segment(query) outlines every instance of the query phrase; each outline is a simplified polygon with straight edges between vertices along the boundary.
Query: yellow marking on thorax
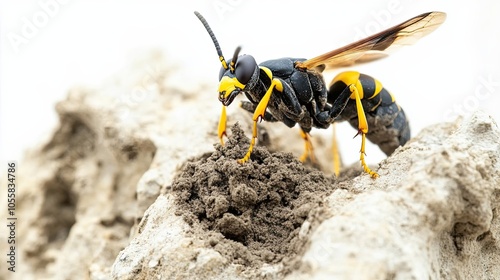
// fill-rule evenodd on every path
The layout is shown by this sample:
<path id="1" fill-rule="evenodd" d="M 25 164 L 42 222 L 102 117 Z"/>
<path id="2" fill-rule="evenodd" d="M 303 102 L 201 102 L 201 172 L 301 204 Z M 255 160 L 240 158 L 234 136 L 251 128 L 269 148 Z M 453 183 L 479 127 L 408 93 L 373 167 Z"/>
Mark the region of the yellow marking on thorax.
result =
<path id="1" fill-rule="evenodd" d="M 273 77 L 272 72 L 269 68 L 263 66 L 259 66 L 260 69 L 264 71 L 271 81 L 273 81 Z M 275 89 L 276 89 L 280 92 L 284 91 L 283 90 L 283 86 L 282 83 L 277 80 L 276 82 Z"/>
<path id="2" fill-rule="evenodd" d="M 271 70 L 268 68 L 263 66 L 259 66 L 259 68 L 265 72 L 269 78 L 270 79 L 272 80 L 273 76 Z"/>

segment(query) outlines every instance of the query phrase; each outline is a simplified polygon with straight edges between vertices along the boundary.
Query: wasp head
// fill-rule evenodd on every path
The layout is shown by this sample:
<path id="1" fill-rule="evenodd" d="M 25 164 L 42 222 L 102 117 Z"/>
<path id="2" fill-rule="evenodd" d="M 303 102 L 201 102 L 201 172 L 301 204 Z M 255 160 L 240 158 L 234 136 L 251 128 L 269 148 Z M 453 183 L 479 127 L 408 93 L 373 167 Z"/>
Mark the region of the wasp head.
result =
<path id="1" fill-rule="evenodd" d="M 238 47 L 235 52 L 233 59 L 228 61 L 229 67 L 221 67 L 219 75 L 219 84 L 218 97 L 220 102 L 226 106 L 230 105 L 237 95 L 244 90 L 252 88 L 258 77 L 258 66 L 254 58 L 250 55 L 245 55 L 237 56 L 240 48 Z"/>
<path id="2" fill-rule="evenodd" d="M 213 32 L 207 22 L 200 13 L 195 12 L 195 14 L 203 24 L 210 36 L 213 42 L 222 65 L 219 75 L 219 81 L 220 81 L 218 93 L 219 101 L 223 103 L 224 107 L 230 105 L 236 96 L 241 92 L 245 90 L 251 90 L 256 85 L 259 75 L 259 68 L 254 58 L 249 55 L 243 55 L 239 56 L 239 53 L 242 47 L 237 47 L 233 56 L 233 58 L 228 61 L 225 60 L 218 42 Z"/>

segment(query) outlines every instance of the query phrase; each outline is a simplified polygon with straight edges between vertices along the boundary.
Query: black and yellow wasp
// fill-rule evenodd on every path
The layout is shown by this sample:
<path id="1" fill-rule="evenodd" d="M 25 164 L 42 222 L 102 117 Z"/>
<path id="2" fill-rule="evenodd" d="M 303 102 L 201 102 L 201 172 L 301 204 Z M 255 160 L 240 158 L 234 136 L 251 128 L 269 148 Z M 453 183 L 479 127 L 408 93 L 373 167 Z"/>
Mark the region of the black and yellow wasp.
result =
<path id="1" fill-rule="evenodd" d="M 326 129 L 334 122 L 347 120 L 361 134 L 360 162 L 365 172 L 375 178 L 379 175 L 370 169 L 365 162 L 365 137 L 376 144 L 389 156 L 397 147 L 405 144 L 410 139 L 410 130 L 408 121 L 403 110 L 395 101 L 394 96 L 385 89 L 379 81 L 367 75 L 354 71 L 349 71 L 338 74 L 327 88 L 321 73 L 324 69 L 351 65 L 355 63 L 371 61 L 385 56 L 397 46 L 408 45 L 433 31 L 444 22 L 447 14 L 440 12 L 430 12 L 419 15 L 393 27 L 366 38 L 308 60 L 300 58 L 282 58 L 263 62 L 258 65 L 252 55 L 239 55 L 240 47 L 236 49 L 232 58 L 226 61 L 214 34 L 206 21 L 199 13 L 195 13 L 207 30 L 216 48 L 222 67 L 220 71 L 218 97 L 223 106 L 219 124 L 218 133 L 221 144 L 226 133 L 226 106 L 230 105 L 236 96 L 243 92 L 249 101 L 242 101 L 242 107 L 253 114 L 253 127 L 251 143 L 246 154 L 238 162 L 243 163 L 249 160 L 257 137 L 257 123 L 261 119 L 272 122 L 279 121 L 292 128 L 298 123 L 301 129 L 301 134 L 305 141 L 305 151 L 301 158 L 303 160 L 313 156 L 309 133 L 313 127 Z M 335 174 L 339 172 L 338 159 L 335 168 Z"/>

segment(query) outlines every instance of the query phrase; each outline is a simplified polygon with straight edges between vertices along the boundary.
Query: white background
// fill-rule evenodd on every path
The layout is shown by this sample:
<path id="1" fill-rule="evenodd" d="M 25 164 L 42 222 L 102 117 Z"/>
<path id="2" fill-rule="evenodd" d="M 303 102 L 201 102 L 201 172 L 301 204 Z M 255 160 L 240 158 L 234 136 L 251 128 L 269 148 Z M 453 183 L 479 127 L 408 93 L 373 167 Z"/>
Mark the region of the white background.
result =
<path id="1" fill-rule="evenodd" d="M 244 53 L 252 54 L 259 61 L 287 56 L 310 58 L 356 40 L 363 34 L 370 35 L 424 12 L 436 10 L 445 12 L 449 15 L 443 26 L 411 47 L 406 48 L 386 59 L 354 68 L 376 77 L 392 92 L 409 117 L 414 135 L 421 129 L 429 124 L 452 120 L 460 114 L 468 114 L 479 107 L 500 121 L 500 70 L 500 5 L 498 1 L 410 1 L 406 0 L 326 1 L 260 1 L 238 0 L 178 1 L 122 1 L 114 0 L 84 1 L 72 0 L 2 1 L 0 5 L 0 48 L 0 118 L 1 162 L 21 159 L 23 150 L 33 146 L 50 133 L 57 124 L 54 104 L 64 98 L 71 87 L 77 85 L 98 86 L 103 81 L 129 65 L 138 54 L 155 49 L 162 50 L 176 72 L 175 87 L 193 90 L 203 83 L 214 86 L 214 102 L 218 102 L 216 97 L 217 79 L 220 66 L 212 41 L 192 11 L 199 10 L 207 19 L 218 38 L 225 56 L 230 57 L 235 47 L 242 44 Z M 353 162 L 357 158 L 358 140 L 352 148 L 352 137 L 356 132 L 348 126 L 340 126 L 340 146 L 351 146 Z M 380 160 L 385 156 L 370 149 L 369 162 Z M 335 73 L 326 75 L 327 84 Z M 215 111 L 206 114 L 219 114 Z M 35 28 L 26 27 L 33 24 Z"/>

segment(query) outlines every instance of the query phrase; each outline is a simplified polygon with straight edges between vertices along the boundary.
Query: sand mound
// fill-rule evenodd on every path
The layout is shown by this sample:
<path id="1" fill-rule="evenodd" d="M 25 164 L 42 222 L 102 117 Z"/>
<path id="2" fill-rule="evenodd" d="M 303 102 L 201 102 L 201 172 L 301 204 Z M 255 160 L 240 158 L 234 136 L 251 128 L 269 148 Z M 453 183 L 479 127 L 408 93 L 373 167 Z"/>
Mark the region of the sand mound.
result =
<path id="1" fill-rule="evenodd" d="M 334 191 L 335 179 L 302 164 L 290 153 L 276 153 L 271 155 L 265 148 L 257 147 L 251 157 L 251 161 L 243 165 L 237 163 L 236 159 L 245 153 L 249 143 L 238 124 L 232 128 L 232 136 L 224 147 L 218 146 L 215 152 L 186 162 L 171 186 L 179 209 L 177 214 L 182 215 L 187 223 L 192 226 L 197 237 L 208 242 L 206 244 L 236 264 L 259 266 L 265 263 L 276 263 L 286 259 L 292 259 L 303 249 L 306 239 L 298 235 L 300 229 L 307 217 L 312 215 L 311 211 L 321 209 L 324 197 Z"/>

